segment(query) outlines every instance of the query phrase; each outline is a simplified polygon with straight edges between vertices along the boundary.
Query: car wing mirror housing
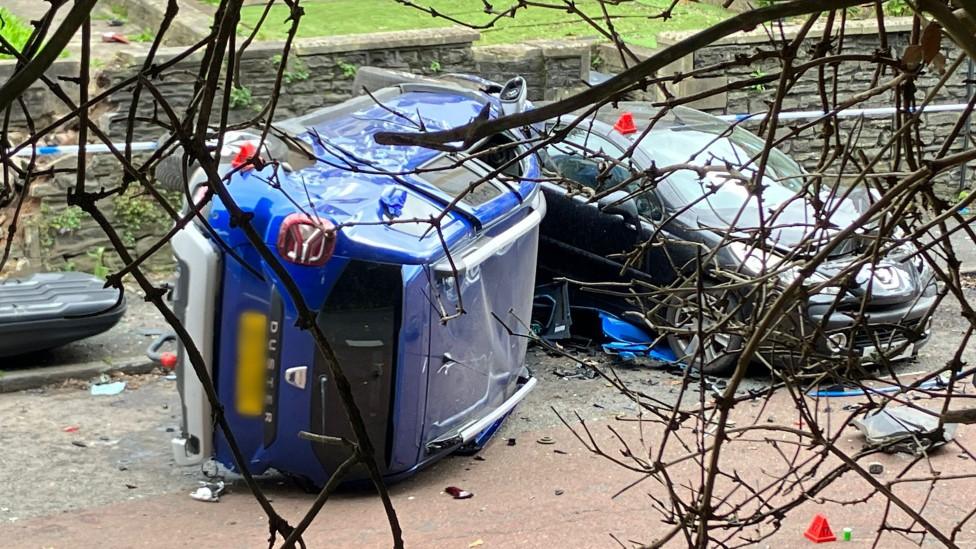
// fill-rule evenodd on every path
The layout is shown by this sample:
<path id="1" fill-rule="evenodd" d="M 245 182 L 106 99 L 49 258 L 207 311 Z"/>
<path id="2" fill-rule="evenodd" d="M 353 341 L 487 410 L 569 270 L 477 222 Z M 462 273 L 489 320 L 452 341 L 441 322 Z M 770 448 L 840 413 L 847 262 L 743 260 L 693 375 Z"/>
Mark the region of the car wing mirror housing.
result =
<path id="1" fill-rule="evenodd" d="M 598 207 L 603 213 L 622 216 L 625 222 L 630 223 L 635 223 L 638 219 L 638 210 L 635 198 L 629 197 L 629 193 L 622 191 L 615 191 L 598 200 Z"/>

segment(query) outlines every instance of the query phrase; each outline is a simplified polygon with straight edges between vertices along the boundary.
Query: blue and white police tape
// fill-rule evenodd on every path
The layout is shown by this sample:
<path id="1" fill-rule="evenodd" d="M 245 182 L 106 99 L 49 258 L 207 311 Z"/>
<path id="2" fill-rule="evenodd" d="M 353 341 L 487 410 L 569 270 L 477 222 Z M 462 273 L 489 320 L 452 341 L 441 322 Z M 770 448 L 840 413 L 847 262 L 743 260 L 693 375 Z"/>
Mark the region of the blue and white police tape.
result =
<path id="1" fill-rule="evenodd" d="M 28 157 L 36 153 L 37 156 L 74 155 L 79 154 L 79 145 L 62 145 L 60 146 L 40 146 L 35 149 L 28 147 L 17 150 L 11 156 Z M 895 107 L 879 107 L 875 108 L 844 109 L 837 112 L 836 116 L 841 118 L 864 117 L 880 117 L 893 115 L 900 110 Z M 952 112 L 959 112 L 967 109 L 967 104 L 950 104 L 946 105 L 931 105 L 918 109 L 901 109 L 901 112 L 913 113 L 920 109 L 923 113 Z M 816 111 L 792 111 L 782 112 L 777 116 L 778 120 L 792 120 L 820 118 L 828 113 L 817 109 Z M 719 119 L 730 122 L 738 122 L 752 119 L 759 120 L 766 116 L 767 112 L 718 115 Z M 154 151 L 160 145 L 156 142 L 134 142 L 130 144 L 132 151 L 139 152 Z M 86 154 L 99 154 L 112 152 L 106 144 L 91 144 L 86 147 Z M 115 149 L 122 151 L 125 147 L 125 143 L 114 143 Z"/>
<path id="2" fill-rule="evenodd" d="M 13 153 L 12 156 L 19 157 L 29 157 L 35 154 L 39 156 L 66 155 L 78 155 L 81 148 L 77 145 L 54 145 L 52 146 L 38 146 L 36 149 L 28 147 L 20 149 Z M 159 145 L 157 142 L 134 142 L 130 144 L 132 151 L 137 152 L 153 151 L 157 149 Z M 95 154 L 108 153 L 112 151 L 107 144 L 90 144 L 86 146 L 86 154 Z M 120 152 L 125 150 L 125 143 L 114 143 L 113 147 Z"/>
<path id="3" fill-rule="evenodd" d="M 864 117 L 878 117 L 895 115 L 900 109 L 895 107 L 879 107 L 875 108 L 844 109 L 837 112 L 836 116 L 841 118 Z M 931 105 L 918 109 L 913 108 L 901 109 L 903 113 L 913 113 L 920 109 L 923 114 L 941 112 L 958 112 L 966 109 L 967 104 L 949 104 L 947 105 Z M 777 116 L 778 120 L 812 119 L 825 116 L 828 112 L 818 110 L 816 111 L 792 111 L 782 112 Z M 717 117 L 725 121 L 736 122 L 751 119 L 759 120 L 767 116 L 768 112 L 721 115 Z"/>

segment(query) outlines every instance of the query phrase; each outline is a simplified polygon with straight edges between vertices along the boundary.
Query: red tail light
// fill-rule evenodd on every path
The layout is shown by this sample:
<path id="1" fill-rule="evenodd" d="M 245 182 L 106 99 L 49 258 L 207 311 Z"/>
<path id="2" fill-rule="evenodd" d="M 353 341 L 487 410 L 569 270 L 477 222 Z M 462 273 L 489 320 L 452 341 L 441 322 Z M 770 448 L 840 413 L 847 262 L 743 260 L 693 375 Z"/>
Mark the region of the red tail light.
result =
<path id="1" fill-rule="evenodd" d="M 251 161 L 252 157 L 255 157 L 257 150 L 257 143 L 252 141 L 246 141 L 240 145 L 240 147 L 237 153 L 231 161 L 231 167 L 235 169 Z M 251 168 L 251 166 L 246 166 L 243 170 L 247 170 Z"/>
<path id="2" fill-rule="evenodd" d="M 325 219 L 300 213 L 295 213 L 286 217 L 281 226 L 277 243 L 278 251 L 281 257 L 293 263 L 308 266 L 320 266 L 325 264 L 332 256 L 335 246 L 335 226 L 329 221 Z"/>

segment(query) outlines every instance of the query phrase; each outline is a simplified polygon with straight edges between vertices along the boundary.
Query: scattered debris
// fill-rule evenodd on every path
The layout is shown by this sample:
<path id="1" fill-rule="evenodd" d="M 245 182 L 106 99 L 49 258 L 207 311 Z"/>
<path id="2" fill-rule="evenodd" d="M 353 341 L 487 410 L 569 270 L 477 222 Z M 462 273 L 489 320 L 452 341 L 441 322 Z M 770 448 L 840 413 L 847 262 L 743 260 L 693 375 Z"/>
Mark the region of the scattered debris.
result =
<path id="1" fill-rule="evenodd" d="M 564 494 L 564 490 L 560 489 L 556 489 L 554 492 L 554 493 L 556 496 L 560 496 Z"/>
<path id="2" fill-rule="evenodd" d="M 134 489 L 139 488 L 135 485 L 126 483 L 125 486 L 128 489 Z"/>
<path id="3" fill-rule="evenodd" d="M 469 549 L 472 548 L 482 546 L 485 542 L 480 538 L 468 544 Z"/>
<path id="4" fill-rule="evenodd" d="M 553 452 L 557 454 L 566 455 L 567 455 L 567 452 L 564 451 L 559 449 L 554 449 Z"/>
<path id="5" fill-rule="evenodd" d="M 454 486 L 448 486 L 444 491 L 455 499 L 468 499 L 473 497 L 473 493 Z"/>
<path id="6" fill-rule="evenodd" d="M 548 436 L 544 436 L 537 440 L 537 443 L 544 445 L 550 445 L 555 444 L 555 440 Z"/>
<path id="7" fill-rule="evenodd" d="M 595 369 L 579 363 L 574 369 L 569 370 L 553 369 L 552 372 L 555 376 L 565 379 L 595 379 L 599 374 Z"/>
<path id="8" fill-rule="evenodd" d="M 903 406 L 901 407 L 890 407 L 866 413 L 864 417 L 854 420 L 854 424 L 864 435 L 868 447 L 881 449 L 887 452 L 904 452 L 919 456 L 928 450 L 942 445 L 954 438 L 957 424 L 946 424 L 940 427 L 938 414 L 927 413 L 919 409 Z"/>
<path id="9" fill-rule="evenodd" d="M 569 370 L 552 369 L 552 373 L 558 377 L 565 379 L 594 379 L 598 376 L 598 372 L 594 369 L 582 364 L 578 364 L 575 369 Z"/>
<path id="10" fill-rule="evenodd" d="M 476 455 L 473 459 L 477 461 L 485 461 L 485 459 L 484 457 L 480 455 Z"/>
<path id="11" fill-rule="evenodd" d="M 71 425 L 73 426 L 67 426 L 62 429 L 63 432 L 68 433 L 72 433 L 77 432 L 80 428 L 80 427 L 76 425 Z"/>
<path id="12" fill-rule="evenodd" d="M 510 446 L 515 446 L 516 444 L 516 438 L 508 438 L 507 441 L 507 445 Z"/>
<path id="13" fill-rule="evenodd" d="M 77 447 L 83 448 L 87 448 L 87 444 L 81 441 L 72 441 L 71 444 Z"/>
<path id="14" fill-rule="evenodd" d="M 532 329 L 535 334 L 549 342 L 564 339 L 571 337 L 570 328 L 572 324 L 572 319 L 569 308 L 568 283 L 565 281 L 536 286 L 532 314 Z"/>
<path id="15" fill-rule="evenodd" d="M 889 394 L 902 392 L 908 390 L 904 387 L 900 386 L 889 386 L 876 388 L 872 387 L 835 384 L 823 388 L 819 388 L 816 392 L 810 391 L 807 395 L 818 397 L 850 397 L 863 396 L 866 394 Z M 938 377 L 921 384 L 917 387 L 911 388 L 926 390 L 940 389 L 946 386 L 946 379 Z"/>
<path id="16" fill-rule="evenodd" d="M 677 359 L 663 339 L 649 334 L 641 322 L 633 323 L 601 309 L 571 305 L 569 300 L 568 283 L 564 281 L 536 286 L 531 327 L 534 333 L 552 345 L 559 341 L 565 345 L 588 350 L 598 349 L 625 362 L 633 362 L 637 357 L 648 358 L 667 363 L 676 363 Z M 575 377 L 578 373 L 567 375 L 554 371 L 559 377 Z"/>
<path id="17" fill-rule="evenodd" d="M 879 462 L 871 462 L 868 466 L 868 473 L 875 475 L 881 475 L 884 471 L 884 466 Z"/>
<path id="18" fill-rule="evenodd" d="M 218 502 L 220 497 L 225 489 L 225 485 L 223 481 L 218 481 L 210 483 L 201 481 L 200 486 L 195 491 L 190 493 L 191 498 L 199 501 L 210 502 Z"/>
<path id="19" fill-rule="evenodd" d="M 126 389 L 126 381 L 117 381 L 115 382 L 97 384 L 93 384 L 90 389 L 90 394 L 93 396 L 111 396 L 120 394 Z"/>
<path id="20" fill-rule="evenodd" d="M 115 43 L 130 44 L 130 40 L 120 33 L 106 32 L 101 35 L 102 42 L 107 43 Z"/>
<path id="21" fill-rule="evenodd" d="M 836 541 L 836 537 L 830 527 L 827 518 L 823 515 L 819 513 L 814 517 L 804 535 L 806 538 L 815 543 L 820 543 Z"/>

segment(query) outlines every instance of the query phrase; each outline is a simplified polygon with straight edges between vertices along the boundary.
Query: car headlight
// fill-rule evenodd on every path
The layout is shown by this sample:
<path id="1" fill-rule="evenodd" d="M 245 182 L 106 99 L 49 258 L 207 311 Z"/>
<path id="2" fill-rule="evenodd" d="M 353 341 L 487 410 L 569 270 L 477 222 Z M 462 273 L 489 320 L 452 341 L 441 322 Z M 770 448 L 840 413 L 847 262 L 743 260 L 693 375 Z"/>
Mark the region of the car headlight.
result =
<path id="1" fill-rule="evenodd" d="M 731 242 L 728 247 L 740 262 L 746 272 L 758 276 L 777 271 L 777 279 L 784 286 L 791 284 L 803 276 L 803 286 L 810 287 L 830 282 L 830 278 L 819 272 L 815 271 L 808 276 L 801 275 L 801 267 L 796 265 L 787 266 L 785 258 L 777 254 L 739 242 Z M 818 293 L 824 295 L 836 295 L 840 292 L 840 288 L 836 286 L 824 286 Z"/>
<path id="2" fill-rule="evenodd" d="M 921 273 L 925 270 L 926 266 L 924 258 L 918 251 L 918 247 L 911 241 L 906 241 L 893 249 L 888 256 L 900 262 L 906 262 L 910 261 L 911 265 L 915 268 L 916 272 Z"/>
<path id="3" fill-rule="evenodd" d="M 815 271 L 809 275 L 802 275 L 800 266 L 792 266 L 781 273 L 779 276 L 780 281 L 785 285 L 791 284 L 800 277 L 803 277 L 802 285 L 807 288 L 830 283 L 831 278 L 817 271 Z M 842 289 L 836 285 L 827 285 L 821 287 L 816 293 L 819 295 L 838 295 Z"/>

